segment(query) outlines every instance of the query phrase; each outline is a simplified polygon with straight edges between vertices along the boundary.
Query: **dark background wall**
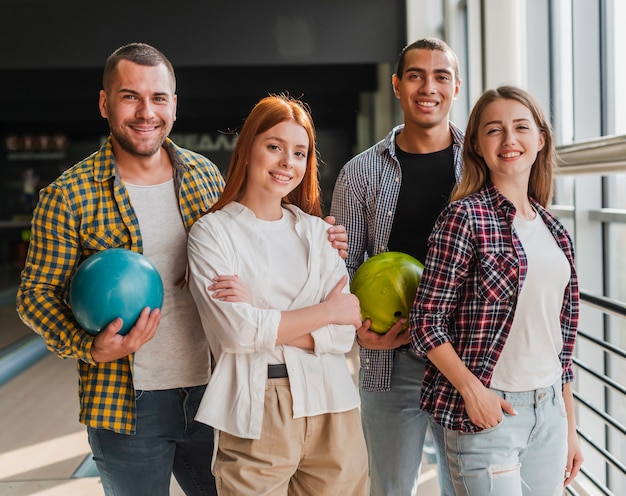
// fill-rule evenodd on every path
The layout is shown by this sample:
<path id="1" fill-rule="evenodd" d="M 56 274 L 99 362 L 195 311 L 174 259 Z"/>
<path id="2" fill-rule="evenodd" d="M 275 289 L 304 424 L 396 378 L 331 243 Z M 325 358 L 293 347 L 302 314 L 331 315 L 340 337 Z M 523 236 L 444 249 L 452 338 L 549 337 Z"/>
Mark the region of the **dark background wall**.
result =
<path id="1" fill-rule="evenodd" d="M 0 0 L 4 28 L 0 32 L 0 43 L 3 48 L 0 58 L 0 68 L 46 68 L 99 67 L 112 48 L 127 42 L 143 41 L 157 45 L 164 50 L 177 66 L 217 66 L 354 63 L 374 63 L 387 60 L 395 55 L 404 34 L 404 2 L 392 0 L 111 0 L 106 2 L 90 0 Z"/>
<path id="2" fill-rule="evenodd" d="M 205 154 L 224 170 L 227 166 L 236 130 L 256 101 L 268 93 L 287 92 L 310 104 L 318 132 L 318 147 L 325 165 L 321 171 L 326 208 L 337 171 L 353 153 L 360 94 L 377 91 L 377 64 L 394 63 L 406 39 L 405 2 L 400 0 L 268 0 L 264 1 L 124 0 L 0 0 L 0 136 L 3 140 L 0 155 L 0 237 L 13 239 L 21 233 L 11 227 L 12 221 L 28 218 L 32 208 L 29 198 L 24 199 L 25 176 L 30 169 L 38 179 L 38 188 L 50 182 L 63 170 L 96 149 L 109 131 L 97 108 L 104 59 L 118 46 L 135 41 L 148 42 L 163 51 L 173 64 L 177 73 L 178 117 L 172 135 L 178 143 Z M 0 266 L 8 256 L 6 250 L 0 250 Z"/>
<path id="3" fill-rule="evenodd" d="M 0 125 L 42 121 L 82 121 L 94 117 L 102 67 L 107 56 L 117 47 L 128 42 L 141 41 L 153 44 L 168 56 L 177 70 L 181 125 L 185 126 L 183 117 L 207 119 L 224 124 L 223 116 L 246 114 L 251 104 L 267 92 L 288 90 L 309 99 L 323 99 L 316 111 L 322 119 L 329 108 L 343 109 L 340 96 L 372 90 L 375 83 L 373 68 L 377 63 L 394 61 L 405 40 L 404 2 L 397 0 L 268 0 L 264 1 L 124 0 L 97 1 L 89 0 L 0 0 L 0 80 L 5 89 L 0 94 L 1 115 Z"/>

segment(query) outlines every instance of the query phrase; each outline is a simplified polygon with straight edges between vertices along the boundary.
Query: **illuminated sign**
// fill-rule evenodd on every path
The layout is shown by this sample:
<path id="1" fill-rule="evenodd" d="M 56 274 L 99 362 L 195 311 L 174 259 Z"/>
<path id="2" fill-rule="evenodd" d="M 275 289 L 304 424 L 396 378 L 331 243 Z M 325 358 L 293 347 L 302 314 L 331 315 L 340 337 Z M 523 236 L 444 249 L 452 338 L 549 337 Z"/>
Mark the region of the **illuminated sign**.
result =
<path id="1" fill-rule="evenodd" d="M 177 145 L 200 153 L 217 152 L 232 152 L 234 148 L 237 138 L 237 134 L 218 134 L 212 135 L 207 133 L 203 134 L 196 134 L 192 133 L 186 134 L 173 133 L 170 137 Z"/>
<path id="2" fill-rule="evenodd" d="M 5 148 L 7 152 L 7 159 L 11 161 L 26 160 L 51 160 L 62 159 L 65 157 L 68 146 L 68 140 L 66 135 L 62 134 L 48 135 L 50 134 L 43 134 L 35 135 L 31 134 L 15 135 L 6 135 L 5 142 Z"/>

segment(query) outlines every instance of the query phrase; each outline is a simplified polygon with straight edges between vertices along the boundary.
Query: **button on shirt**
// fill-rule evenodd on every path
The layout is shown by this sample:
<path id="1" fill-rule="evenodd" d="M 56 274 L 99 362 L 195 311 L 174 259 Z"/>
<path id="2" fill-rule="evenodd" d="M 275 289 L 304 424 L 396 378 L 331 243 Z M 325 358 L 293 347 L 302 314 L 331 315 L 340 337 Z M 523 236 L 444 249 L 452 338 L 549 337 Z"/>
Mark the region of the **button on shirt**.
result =
<path id="1" fill-rule="evenodd" d="M 425 356 L 432 349 L 449 342 L 472 373 L 487 387 L 491 385 L 492 374 L 512 325 L 518 294 L 527 272 L 527 260 L 520 241 L 512 226 L 515 213 L 515 207 L 493 186 L 487 186 L 479 192 L 449 205 L 440 216 L 429 240 L 429 251 L 414 306 L 410 315 L 411 346 L 418 355 Z M 572 241 L 563 226 L 539 204 L 531 199 L 532 204 L 550 231 L 560 249 L 565 254 L 571 270 L 569 281 L 565 289 L 560 315 L 563 348 L 560 355 L 563 383 L 573 381 L 572 355 L 577 327 L 579 298 Z M 472 432 L 481 430 L 471 423 L 466 413 L 461 395 L 433 364 L 428 362 L 423 381 L 421 408 L 431 413 L 436 421 L 446 428 L 459 431 Z"/>

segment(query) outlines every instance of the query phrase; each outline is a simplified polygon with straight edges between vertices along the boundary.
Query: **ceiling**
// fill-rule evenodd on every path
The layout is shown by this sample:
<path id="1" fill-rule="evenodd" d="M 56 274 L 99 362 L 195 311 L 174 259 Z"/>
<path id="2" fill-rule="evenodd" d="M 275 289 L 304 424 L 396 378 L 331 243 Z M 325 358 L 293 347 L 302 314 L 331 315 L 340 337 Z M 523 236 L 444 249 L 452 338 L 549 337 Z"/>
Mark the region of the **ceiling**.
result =
<path id="1" fill-rule="evenodd" d="M 394 61 L 405 40 L 405 2 L 401 0 L 278 0 L 223 2 L 188 0 L 109 0 L 103 3 L 78 0 L 0 0 L 3 28 L 0 32 L 0 134 L 62 131 L 69 134 L 89 134 L 107 132 L 106 122 L 100 117 L 97 105 L 104 60 L 114 49 L 129 42 L 144 41 L 160 49 L 173 62 L 177 75 L 178 113 L 175 131 L 187 132 L 237 128 L 259 98 L 274 92 L 287 92 L 304 100 L 310 105 L 317 127 L 354 127 L 361 94 L 377 89 L 377 64 Z"/>

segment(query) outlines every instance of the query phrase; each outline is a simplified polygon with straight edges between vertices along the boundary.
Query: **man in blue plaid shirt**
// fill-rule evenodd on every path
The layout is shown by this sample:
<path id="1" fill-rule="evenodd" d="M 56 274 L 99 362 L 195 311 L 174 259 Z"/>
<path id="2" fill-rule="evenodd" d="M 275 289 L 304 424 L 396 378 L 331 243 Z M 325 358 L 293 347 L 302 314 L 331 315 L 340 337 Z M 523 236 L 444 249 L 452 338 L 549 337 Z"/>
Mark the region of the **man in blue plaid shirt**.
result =
<path id="1" fill-rule="evenodd" d="M 424 38 L 403 48 L 392 84 L 404 114 L 404 124 L 397 126 L 381 141 L 350 160 L 341 170 L 334 189 L 331 213 L 347 229 L 349 244 L 346 262 L 351 276 L 367 258 L 385 251 L 404 251 L 424 263 L 427 250 L 427 240 L 437 217 L 446 204 L 453 186 L 460 177 L 462 165 L 461 154 L 463 132 L 449 121 L 449 112 L 461 86 L 458 58 L 448 45 L 436 38 Z M 439 450 L 439 479 L 442 495 L 454 495 L 443 450 L 443 430 L 419 408 L 421 386 L 426 363 L 410 350 L 408 332 L 401 331 L 406 319 L 401 319 L 384 335 L 377 334 L 365 326 L 358 330 L 357 339 L 360 346 L 360 387 L 362 403 L 362 419 L 368 451 L 372 496 L 405 496 L 415 494 L 420 468 L 425 435 L 430 424 Z"/>

